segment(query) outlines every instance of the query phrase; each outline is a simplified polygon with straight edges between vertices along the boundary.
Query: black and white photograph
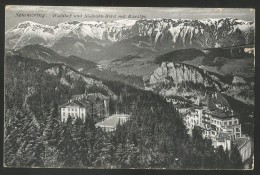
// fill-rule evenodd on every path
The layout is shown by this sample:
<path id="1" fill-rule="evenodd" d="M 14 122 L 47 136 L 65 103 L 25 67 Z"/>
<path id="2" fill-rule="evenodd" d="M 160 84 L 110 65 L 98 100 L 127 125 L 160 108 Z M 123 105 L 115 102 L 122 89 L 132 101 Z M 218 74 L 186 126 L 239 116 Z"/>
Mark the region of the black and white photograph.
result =
<path id="1" fill-rule="evenodd" d="M 70 168 L 93 169 L 152 169 L 187 170 L 254 170 L 254 165 L 255 61 L 255 8 L 223 8 L 127 7 L 75 6 L 6 5 L 5 12 L 4 107 L 3 166 L 7 168 Z"/>

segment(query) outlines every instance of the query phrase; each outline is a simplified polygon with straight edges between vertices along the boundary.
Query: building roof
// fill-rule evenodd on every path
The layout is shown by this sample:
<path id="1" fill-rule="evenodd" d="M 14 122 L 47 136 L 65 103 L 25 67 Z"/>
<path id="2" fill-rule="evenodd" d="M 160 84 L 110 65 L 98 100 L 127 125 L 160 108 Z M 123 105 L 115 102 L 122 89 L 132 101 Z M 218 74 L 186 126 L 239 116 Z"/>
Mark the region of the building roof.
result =
<path id="1" fill-rule="evenodd" d="M 227 132 L 220 132 L 216 137 L 217 141 L 220 142 L 224 142 L 226 140 L 231 140 L 231 134 Z"/>
<path id="2" fill-rule="evenodd" d="M 92 93 L 90 94 L 81 94 L 75 95 L 73 96 L 71 101 L 61 105 L 60 107 L 62 108 L 63 107 L 72 106 L 85 107 L 89 107 L 89 105 L 94 103 L 98 100 L 106 100 L 110 98 L 100 93 Z"/>
<path id="3" fill-rule="evenodd" d="M 83 101 L 83 100 L 87 101 L 91 103 L 95 103 L 98 99 L 102 100 L 106 100 L 110 98 L 100 93 L 91 93 L 89 94 L 84 94 L 74 95 L 73 98 L 74 100 L 78 100 Z"/>
<path id="4" fill-rule="evenodd" d="M 100 122 L 95 125 L 96 127 L 100 126 L 101 127 L 116 127 L 116 125 L 120 122 L 121 124 L 120 119 L 127 118 L 131 117 L 130 116 L 125 114 L 115 114 L 117 115 L 110 116 L 110 117 L 105 119 L 104 121 Z"/>
<path id="5" fill-rule="evenodd" d="M 243 137 L 239 138 L 236 138 L 238 139 L 234 140 L 234 144 L 236 144 L 239 150 L 245 143 L 248 143 L 246 142 L 250 141 L 250 137 Z"/>
<path id="6" fill-rule="evenodd" d="M 90 102 L 86 100 L 83 99 L 78 101 L 86 107 L 88 107 L 90 104 Z"/>
<path id="7" fill-rule="evenodd" d="M 165 98 L 172 99 L 173 99 L 181 101 L 188 103 L 192 103 L 192 101 L 185 98 L 181 96 L 173 95 L 167 97 Z"/>
<path id="8" fill-rule="evenodd" d="M 110 98 L 109 97 L 104 95 L 100 93 L 95 93 L 93 94 L 88 94 L 90 95 L 94 95 L 100 99 L 102 100 L 106 100 Z"/>
<path id="9" fill-rule="evenodd" d="M 61 107 L 74 106 L 82 107 L 86 107 L 86 104 L 83 103 L 77 100 L 72 100 L 74 101 L 71 101 L 60 106 Z"/>
<path id="10" fill-rule="evenodd" d="M 72 97 L 72 101 L 66 103 L 61 105 L 60 107 L 72 106 L 87 107 L 91 104 L 95 103 L 98 100 L 106 100 L 110 98 L 100 93 L 92 93 L 90 94 L 81 94 L 75 95 Z"/>
<path id="11" fill-rule="evenodd" d="M 219 109 L 215 109 L 214 111 L 208 112 L 204 112 L 208 114 L 209 114 L 214 117 L 221 119 L 224 119 L 236 117 L 236 116 L 229 112 L 224 112 L 223 110 Z"/>

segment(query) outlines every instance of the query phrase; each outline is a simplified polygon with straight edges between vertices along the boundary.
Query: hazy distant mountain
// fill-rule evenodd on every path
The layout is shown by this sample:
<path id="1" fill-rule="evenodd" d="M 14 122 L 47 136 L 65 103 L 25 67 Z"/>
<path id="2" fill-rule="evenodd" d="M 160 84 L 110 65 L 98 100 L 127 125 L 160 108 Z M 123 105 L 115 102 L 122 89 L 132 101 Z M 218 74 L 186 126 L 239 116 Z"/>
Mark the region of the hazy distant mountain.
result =
<path id="1" fill-rule="evenodd" d="M 89 60 L 83 59 L 79 57 L 71 55 L 71 56 L 66 57 L 58 54 L 54 51 L 41 45 L 37 45 L 28 45 L 14 52 L 15 53 L 25 57 L 29 57 L 35 59 L 37 59 L 45 61 L 49 63 L 63 63 L 76 69 L 81 71 L 83 70 L 87 71 L 86 70 L 92 69 L 97 67 L 97 64 L 94 62 Z"/>
<path id="2" fill-rule="evenodd" d="M 102 59 L 99 57 L 117 57 L 124 56 L 122 53 L 126 55 L 132 52 L 153 52 L 191 47 L 200 48 L 207 48 L 222 47 L 254 43 L 254 32 L 255 26 L 254 22 L 249 22 L 231 18 L 225 18 L 221 19 L 190 20 L 176 19 L 157 19 L 131 20 L 125 19 L 112 22 L 97 22 L 93 21 L 79 22 L 78 21 L 61 23 L 54 26 L 43 25 L 28 21 L 19 24 L 6 32 L 6 48 L 18 49 L 26 45 L 35 44 L 40 44 L 50 47 L 62 55 L 75 55 L 83 58 Z"/>

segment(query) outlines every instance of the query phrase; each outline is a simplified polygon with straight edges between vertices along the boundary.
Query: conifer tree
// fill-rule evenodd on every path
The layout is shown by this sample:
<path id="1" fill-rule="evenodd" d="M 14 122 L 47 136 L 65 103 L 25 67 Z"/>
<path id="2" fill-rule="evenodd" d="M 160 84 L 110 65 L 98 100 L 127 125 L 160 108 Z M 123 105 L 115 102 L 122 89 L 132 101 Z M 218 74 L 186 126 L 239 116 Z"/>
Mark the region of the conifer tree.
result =
<path id="1" fill-rule="evenodd" d="M 243 168 L 242 159 L 239 151 L 237 147 L 238 146 L 233 144 L 231 148 L 230 158 L 231 166 L 232 169 L 241 169 Z"/>

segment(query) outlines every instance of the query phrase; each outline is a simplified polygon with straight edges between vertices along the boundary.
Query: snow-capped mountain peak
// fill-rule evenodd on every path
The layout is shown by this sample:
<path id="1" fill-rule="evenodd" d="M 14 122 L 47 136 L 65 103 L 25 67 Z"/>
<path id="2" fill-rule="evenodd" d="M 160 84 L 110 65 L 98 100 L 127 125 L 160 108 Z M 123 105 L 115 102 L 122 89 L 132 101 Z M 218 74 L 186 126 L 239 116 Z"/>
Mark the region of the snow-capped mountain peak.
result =
<path id="1" fill-rule="evenodd" d="M 58 44 L 56 43 L 65 44 L 60 41 L 66 38 L 72 38 L 86 42 L 93 41 L 103 45 L 101 42 L 110 43 L 112 44 L 116 42 L 129 39 L 135 36 L 140 37 L 140 41 L 148 43 L 152 47 L 156 49 L 162 49 L 172 47 L 215 47 L 218 42 L 218 47 L 222 47 L 239 44 L 246 44 L 254 42 L 254 22 L 245 21 L 233 18 L 207 19 L 198 20 L 182 19 L 159 19 L 143 19 L 139 20 L 123 19 L 109 22 L 93 21 L 86 21 L 82 22 L 76 21 L 71 21 L 65 22 L 52 26 L 40 24 L 30 21 L 26 21 L 19 24 L 15 27 L 6 32 L 6 46 L 9 48 L 20 48 L 29 44 L 41 44 L 51 47 Z M 244 39 L 240 40 L 242 36 Z M 144 41 L 143 38 L 147 38 Z"/>

